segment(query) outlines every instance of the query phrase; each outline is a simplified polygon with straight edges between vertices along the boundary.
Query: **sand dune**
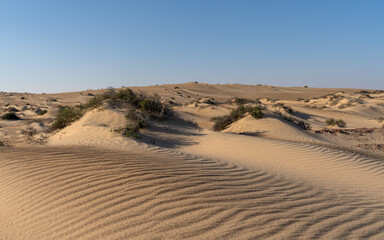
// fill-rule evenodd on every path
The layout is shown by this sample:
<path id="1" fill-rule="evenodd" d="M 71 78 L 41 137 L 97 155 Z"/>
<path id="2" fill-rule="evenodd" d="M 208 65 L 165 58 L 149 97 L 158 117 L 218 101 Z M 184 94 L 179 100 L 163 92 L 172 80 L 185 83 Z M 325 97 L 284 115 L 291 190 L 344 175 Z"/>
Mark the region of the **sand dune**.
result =
<path id="1" fill-rule="evenodd" d="M 140 154 L 123 151 L 111 151 L 86 148 L 52 148 L 33 148 L 5 149 L 0 155 L 0 168 L 2 172 L 0 179 L 0 199 L 2 203 L 0 223 L 0 231 L 2 239 L 156 239 L 160 238 L 187 239 L 234 239 L 298 239 L 383 238 L 384 203 L 370 200 L 357 194 L 334 191 L 291 180 L 266 171 L 241 167 L 228 163 L 186 155 L 152 153 Z"/>
<path id="2" fill-rule="evenodd" d="M 170 103 L 177 114 L 166 122 L 150 121 L 147 129 L 141 130 L 141 139 L 130 139 L 112 130 L 126 126 L 125 110 L 110 107 L 89 111 L 82 118 L 63 129 L 52 133 L 45 133 L 56 114 L 60 105 L 74 106 L 105 90 L 90 90 L 79 92 L 56 94 L 36 94 L 0 93 L 0 113 L 13 112 L 22 119 L 15 121 L 0 120 L 0 239 L 384 239 L 384 130 L 383 126 L 384 98 L 382 91 L 364 91 L 353 89 L 331 89 L 291 88 L 268 86 L 218 85 L 188 83 L 184 84 L 138 87 L 132 89 L 159 94 L 163 101 Z M 265 114 L 263 119 L 256 119 L 249 115 L 233 123 L 221 132 L 212 132 L 212 117 L 224 115 L 239 106 L 233 98 L 246 98 L 250 107 L 259 103 Z M 28 127 L 33 127 L 42 136 L 39 141 L 28 139 L 21 132 Z M 329 117 L 346 121 L 346 127 L 328 126 L 326 122 Z M 40 110 L 47 110 L 47 114 L 39 115 Z"/>

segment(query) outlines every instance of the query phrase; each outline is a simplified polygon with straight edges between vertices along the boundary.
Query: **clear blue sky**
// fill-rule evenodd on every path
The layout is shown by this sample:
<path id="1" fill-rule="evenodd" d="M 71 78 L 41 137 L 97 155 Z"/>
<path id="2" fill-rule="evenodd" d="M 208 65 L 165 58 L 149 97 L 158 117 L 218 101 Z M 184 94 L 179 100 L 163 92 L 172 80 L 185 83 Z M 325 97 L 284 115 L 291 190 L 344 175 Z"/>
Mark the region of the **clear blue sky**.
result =
<path id="1" fill-rule="evenodd" d="M 114 87 L 189 82 L 263 84 L 286 86 L 340 87 L 384 89 L 384 1 L 325 0 L 251 0 L 139 0 L 133 1 L 125 0 L 1 0 L 0 8 L 0 91 L 56 92 Z"/>

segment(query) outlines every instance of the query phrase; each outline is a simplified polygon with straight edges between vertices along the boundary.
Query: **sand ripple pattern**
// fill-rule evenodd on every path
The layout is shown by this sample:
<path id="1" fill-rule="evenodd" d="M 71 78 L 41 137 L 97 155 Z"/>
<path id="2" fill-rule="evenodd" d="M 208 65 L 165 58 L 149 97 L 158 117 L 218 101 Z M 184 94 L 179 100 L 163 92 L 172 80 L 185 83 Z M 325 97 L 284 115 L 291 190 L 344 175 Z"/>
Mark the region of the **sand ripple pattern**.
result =
<path id="1" fill-rule="evenodd" d="M 93 148 L 80 148 L 47 147 L 43 148 L 5 148 L 0 154 L 0 239 L 368 239 L 384 239 L 384 203 L 370 200 L 356 194 L 338 193 L 286 179 L 266 172 L 243 168 L 232 164 L 196 157 L 192 155 L 163 153 L 135 153 L 126 151 L 104 150 Z"/>

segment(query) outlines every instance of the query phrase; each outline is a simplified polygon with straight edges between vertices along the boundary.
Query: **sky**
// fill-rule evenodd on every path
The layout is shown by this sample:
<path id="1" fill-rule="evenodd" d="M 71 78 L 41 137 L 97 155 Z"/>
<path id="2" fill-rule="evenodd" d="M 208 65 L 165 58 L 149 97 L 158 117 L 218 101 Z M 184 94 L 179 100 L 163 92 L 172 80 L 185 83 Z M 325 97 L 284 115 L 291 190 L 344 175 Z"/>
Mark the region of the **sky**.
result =
<path id="1" fill-rule="evenodd" d="M 384 89 L 384 1 L 365 0 L 251 0 L 56 0 L 0 0 L 0 91 L 6 91 L 46 93 L 128 86 L 139 86 L 196 81 L 214 84 L 218 83 L 263 84 L 281 86 L 339 87 L 354 88 Z"/>

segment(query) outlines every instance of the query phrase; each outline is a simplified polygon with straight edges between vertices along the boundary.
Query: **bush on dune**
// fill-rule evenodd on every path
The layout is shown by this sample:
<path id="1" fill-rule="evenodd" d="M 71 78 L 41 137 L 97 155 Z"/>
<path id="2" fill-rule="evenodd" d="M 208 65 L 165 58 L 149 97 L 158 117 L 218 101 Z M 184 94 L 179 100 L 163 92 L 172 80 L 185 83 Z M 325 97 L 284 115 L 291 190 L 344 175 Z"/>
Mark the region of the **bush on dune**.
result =
<path id="1" fill-rule="evenodd" d="M 214 121 L 215 123 L 213 127 L 214 132 L 215 131 L 221 131 L 229 127 L 232 123 L 237 121 L 242 118 L 244 118 L 247 113 L 257 119 L 259 119 L 263 117 L 263 113 L 261 108 L 258 106 L 241 106 L 237 108 L 232 110 L 229 114 L 221 116 L 211 118 L 211 121 Z"/>
<path id="2" fill-rule="evenodd" d="M 83 104 L 81 104 L 75 107 L 64 106 L 59 108 L 59 112 L 51 126 L 51 130 L 56 130 L 61 129 L 69 125 L 73 122 L 81 118 L 87 111 L 101 107 L 106 103 L 111 108 L 127 109 L 126 119 L 131 123 L 125 128 L 124 135 L 129 136 L 136 137 L 139 130 L 146 127 L 149 119 L 161 120 L 173 115 L 172 109 L 167 105 L 161 103 L 159 95 L 150 95 L 139 92 L 140 93 L 135 92 L 130 89 L 124 89 L 117 91 L 112 88 L 102 94 L 96 95 Z"/>
<path id="3" fill-rule="evenodd" d="M 326 120 L 326 124 L 329 126 L 334 126 L 336 125 L 340 127 L 344 127 L 346 126 L 346 122 L 342 120 L 341 119 L 337 120 L 333 118 L 330 118 Z"/>
<path id="4" fill-rule="evenodd" d="M 51 130 L 56 130 L 64 128 L 69 125 L 73 122 L 81 118 L 83 114 L 83 112 L 81 108 L 77 107 L 63 106 L 59 106 L 58 114 L 57 115 L 51 126 Z"/>

